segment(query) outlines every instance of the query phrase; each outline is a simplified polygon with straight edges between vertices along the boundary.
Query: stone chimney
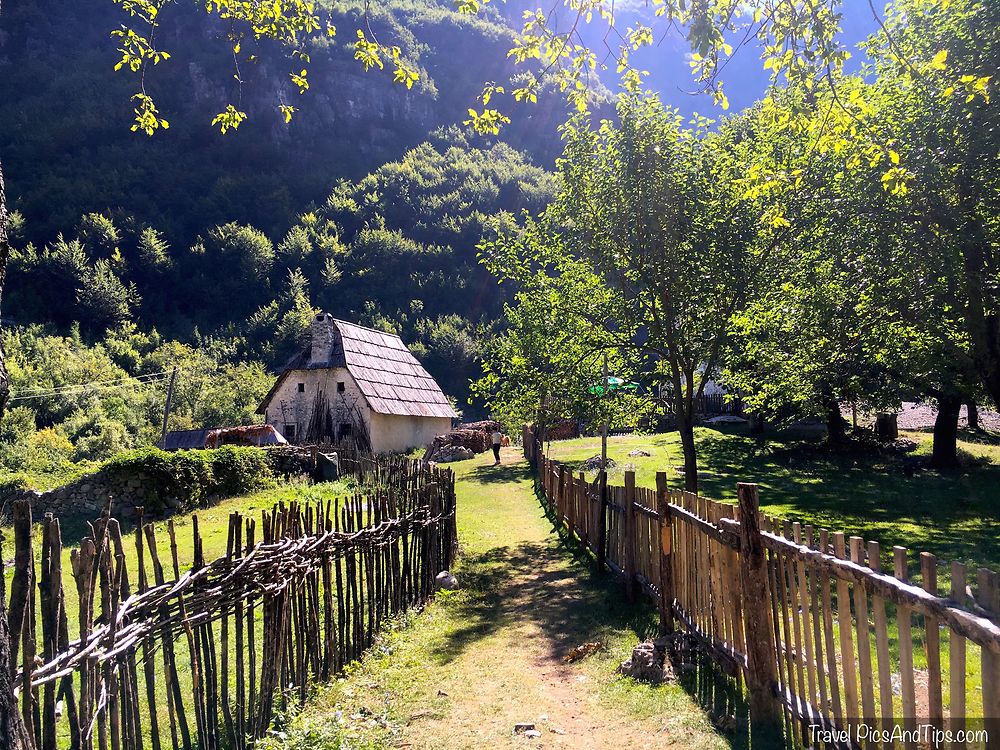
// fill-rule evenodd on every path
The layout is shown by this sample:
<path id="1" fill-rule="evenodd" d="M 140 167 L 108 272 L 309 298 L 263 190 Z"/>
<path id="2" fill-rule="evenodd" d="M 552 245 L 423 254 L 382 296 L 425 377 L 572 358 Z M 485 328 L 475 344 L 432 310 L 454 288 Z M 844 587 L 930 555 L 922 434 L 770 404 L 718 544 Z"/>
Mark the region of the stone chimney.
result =
<path id="1" fill-rule="evenodd" d="M 314 316 L 311 326 L 311 341 L 310 364 L 324 364 L 329 362 L 335 337 L 335 328 L 333 316 L 328 313 L 320 312 Z"/>

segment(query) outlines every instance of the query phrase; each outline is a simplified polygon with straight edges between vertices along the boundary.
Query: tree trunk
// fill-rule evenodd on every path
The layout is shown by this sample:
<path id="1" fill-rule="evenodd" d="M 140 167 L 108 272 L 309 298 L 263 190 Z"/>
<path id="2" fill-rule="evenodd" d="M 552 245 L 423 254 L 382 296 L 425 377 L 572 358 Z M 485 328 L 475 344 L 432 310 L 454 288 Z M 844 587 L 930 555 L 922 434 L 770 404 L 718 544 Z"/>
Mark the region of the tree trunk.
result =
<path id="1" fill-rule="evenodd" d="M 960 397 L 952 395 L 942 395 L 938 397 L 938 410 L 933 433 L 933 447 L 931 465 L 938 469 L 953 469 L 958 466 L 957 441 L 958 422 L 962 401 Z"/>
<path id="2" fill-rule="evenodd" d="M 824 406 L 826 410 L 826 422 L 828 433 L 828 439 L 829 443 L 837 445 L 842 444 L 846 441 L 846 422 L 841 414 L 839 402 L 835 397 L 829 397 L 824 401 Z"/>
<path id="3" fill-rule="evenodd" d="M 1000 411 L 1000 317 L 996 309 L 996 299 L 991 288 L 990 258 L 991 252 L 988 238 L 982 222 L 978 219 L 979 203 L 975 190 L 963 167 L 957 174 L 957 185 L 960 208 L 966 219 L 959 229 L 963 238 L 962 255 L 966 296 L 967 300 L 965 320 L 971 343 L 971 352 L 975 367 L 996 408 Z"/>
<path id="4" fill-rule="evenodd" d="M 875 433 L 879 440 L 890 442 L 898 439 L 898 415 L 895 413 L 876 413 Z"/>
<path id="5" fill-rule="evenodd" d="M 0 750 L 25 750 L 29 747 L 27 734 L 25 730 L 14 693 L 10 667 L 10 637 L 6 607 L 6 592 L 3 576 L 3 563 L 0 559 Z M 0 301 L 3 293 L 10 250 L 8 242 L 8 215 L 6 203 L 2 167 L 0 163 Z M 0 341 L 0 420 L 2 420 L 9 395 L 9 383 L 2 345 Z"/>
<path id="6" fill-rule="evenodd" d="M 678 410 L 677 418 L 682 446 L 684 460 L 685 490 L 694 493 L 698 493 L 697 457 L 693 429 L 694 415 L 687 408 L 683 408 L 683 413 Z"/>
<path id="7" fill-rule="evenodd" d="M 966 402 L 967 412 L 967 417 L 968 429 L 974 431 L 978 431 L 980 428 L 978 409 L 976 402 L 970 399 Z"/>

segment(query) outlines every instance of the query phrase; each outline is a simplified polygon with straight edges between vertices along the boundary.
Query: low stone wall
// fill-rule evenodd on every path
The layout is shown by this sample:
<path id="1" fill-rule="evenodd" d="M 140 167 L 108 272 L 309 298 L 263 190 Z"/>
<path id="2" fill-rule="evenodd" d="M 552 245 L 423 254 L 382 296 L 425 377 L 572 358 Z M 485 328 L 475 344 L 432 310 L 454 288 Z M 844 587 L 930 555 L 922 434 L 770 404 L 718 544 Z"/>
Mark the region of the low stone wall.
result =
<path id="1" fill-rule="evenodd" d="M 23 499 L 30 501 L 35 519 L 49 512 L 62 517 L 97 517 L 111 505 L 112 514 L 118 517 L 133 517 L 135 507 L 142 507 L 145 517 L 160 517 L 182 513 L 209 506 L 224 498 L 252 492 L 273 484 L 279 478 L 312 473 L 315 466 L 311 451 L 282 446 L 274 449 L 263 448 L 226 447 L 216 450 L 164 452 L 155 448 L 118 455 L 97 471 L 83 476 L 65 485 L 46 491 L 28 489 L 13 493 L 10 500 Z"/>
<path id="2" fill-rule="evenodd" d="M 145 515 L 152 516 L 172 515 L 208 505 L 221 499 L 217 494 L 206 494 L 195 502 L 192 497 L 171 495 L 164 493 L 162 481 L 145 473 L 128 475 L 114 469 L 102 469 L 95 473 L 86 475 L 66 485 L 47 491 L 25 490 L 20 498 L 30 500 L 32 507 L 32 514 L 36 519 L 49 512 L 61 517 L 75 516 L 96 517 L 106 510 L 110 500 L 112 513 L 117 517 L 133 518 L 135 507 L 143 507 Z"/>

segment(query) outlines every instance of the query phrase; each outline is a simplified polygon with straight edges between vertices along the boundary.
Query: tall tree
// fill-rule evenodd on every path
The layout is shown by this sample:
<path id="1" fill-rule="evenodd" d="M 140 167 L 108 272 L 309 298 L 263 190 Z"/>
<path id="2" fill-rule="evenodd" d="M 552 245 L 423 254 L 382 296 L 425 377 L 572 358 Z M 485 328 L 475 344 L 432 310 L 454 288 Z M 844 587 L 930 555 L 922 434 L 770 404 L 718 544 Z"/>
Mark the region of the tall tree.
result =
<path id="1" fill-rule="evenodd" d="M 618 125 L 605 121 L 595 130 L 587 118 L 579 117 L 565 127 L 566 150 L 557 165 L 563 186 L 542 218 L 483 247 L 487 263 L 497 275 L 534 290 L 539 267 L 562 279 L 577 266 L 585 266 L 593 280 L 593 291 L 604 287 L 610 295 L 606 305 L 594 306 L 590 294 L 567 295 L 579 303 L 574 312 L 616 346 L 658 370 L 670 388 L 684 453 L 686 489 L 697 491 L 697 456 L 694 434 L 697 401 L 711 375 L 717 370 L 728 334 L 730 317 L 742 310 L 764 261 L 759 240 L 759 215 L 754 205 L 743 199 L 735 181 L 742 164 L 740 156 L 753 135 L 743 131 L 744 121 L 727 122 L 714 131 L 710 121 L 697 117 L 691 127 L 684 127 L 678 114 L 664 107 L 657 97 L 623 93 L 618 105 Z"/>
<path id="2" fill-rule="evenodd" d="M 6 591 L 0 563 L 0 750 L 20 750 L 27 747 L 28 739 L 16 703 L 10 671 L 8 667 L 10 660 L 10 635 L 8 625 L 6 598 Z M 10 254 L 10 248 L 8 240 L 8 213 L 6 205 L 2 164 L 0 164 L 0 295 L 2 295 L 3 285 L 6 273 L 6 264 Z M 4 409 L 9 396 L 9 380 L 0 343 L 0 418 L 2 418 Z"/>
<path id="3" fill-rule="evenodd" d="M 839 399 L 867 401 L 872 406 L 887 406 L 907 394 L 934 398 L 940 406 L 935 429 L 933 464 L 945 468 L 957 464 L 956 437 L 959 406 L 983 384 L 998 404 L 1000 377 L 1000 301 L 997 210 L 1000 180 L 995 158 L 998 148 L 997 106 L 991 99 L 999 42 L 996 4 L 959 0 L 947 6 L 915 0 L 900 0 L 892 6 L 883 28 L 866 46 L 871 62 L 864 76 L 831 76 L 826 86 L 770 97 L 760 106 L 757 118 L 767 135 L 748 170 L 747 191 L 773 203 L 777 219 L 792 226 L 786 264 L 759 307 L 739 321 L 747 348 L 732 363 L 731 381 L 750 391 L 751 400 L 779 405 L 826 398 L 832 406 Z"/>

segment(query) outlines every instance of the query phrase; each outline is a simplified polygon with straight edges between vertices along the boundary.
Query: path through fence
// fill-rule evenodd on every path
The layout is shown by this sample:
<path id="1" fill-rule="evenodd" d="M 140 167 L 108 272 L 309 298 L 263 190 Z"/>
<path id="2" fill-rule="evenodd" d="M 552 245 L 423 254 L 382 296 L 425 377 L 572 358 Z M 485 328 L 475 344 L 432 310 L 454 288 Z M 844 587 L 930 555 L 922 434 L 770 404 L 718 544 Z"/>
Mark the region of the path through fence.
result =
<path id="1" fill-rule="evenodd" d="M 245 748 L 268 731 L 275 713 L 305 699 L 311 682 L 330 678 L 363 653 L 387 618 L 429 599 L 437 573 L 450 566 L 456 547 L 454 475 L 448 470 L 421 467 L 414 462 L 398 461 L 370 472 L 369 491 L 340 501 L 279 505 L 263 513 L 260 522 L 235 512 L 229 518 L 226 555 L 206 562 L 196 515 L 192 517 L 191 562 L 179 560 L 179 531 L 168 521 L 168 543 L 156 537 L 154 525 L 139 523 L 133 535 L 125 535 L 116 519 L 105 517 L 91 525 L 91 534 L 72 550 L 70 570 L 64 570 L 60 521 L 47 514 L 34 534 L 29 504 L 14 505 L 15 566 L 11 586 L 12 659 L 23 717 L 36 749 L 53 750 L 57 747 L 88 750 Z"/>
<path id="2" fill-rule="evenodd" d="M 903 747 L 1000 748 L 1000 584 L 996 573 L 983 567 L 971 572 L 963 562 L 944 563 L 928 552 L 919 553 L 921 586 L 908 582 L 910 551 L 900 546 L 884 552 L 878 542 L 774 518 L 759 512 L 756 484 L 738 484 L 739 506 L 668 488 L 665 472 L 657 475 L 657 490 L 636 487 L 634 472 L 625 472 L 625 486 L 613 487 L 587 478 L 546 457 L 531 427 L 523 434 L 525 455 L 534 467 L 545 501 L 560 523 L 624 581 L 626 596 L 642 591 L 659 605 L 662 631 L 670 633 L 678 624 L 749 691 L 752 731 L 781 724 L 795 745 L 835 747 Z M 948 573 L 950 589 L 939 591 L 938 570 Z M 889 733 L 868 742 L 875 732 Z"/>

